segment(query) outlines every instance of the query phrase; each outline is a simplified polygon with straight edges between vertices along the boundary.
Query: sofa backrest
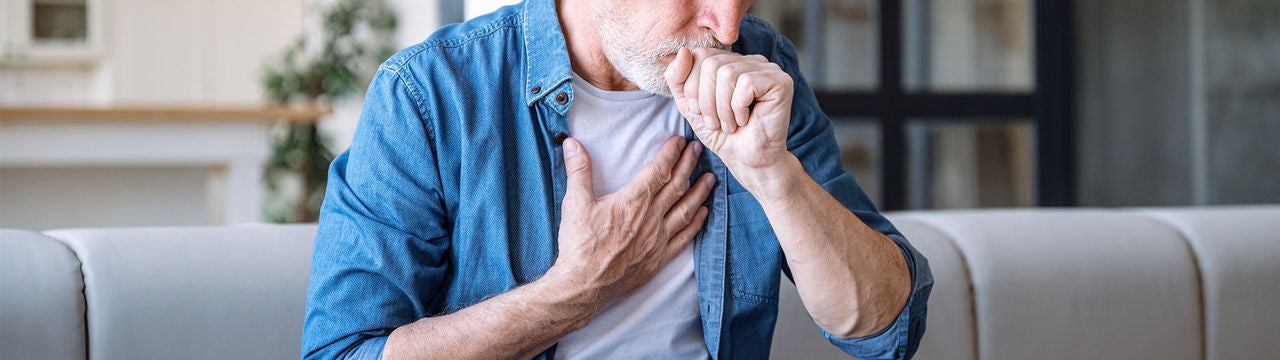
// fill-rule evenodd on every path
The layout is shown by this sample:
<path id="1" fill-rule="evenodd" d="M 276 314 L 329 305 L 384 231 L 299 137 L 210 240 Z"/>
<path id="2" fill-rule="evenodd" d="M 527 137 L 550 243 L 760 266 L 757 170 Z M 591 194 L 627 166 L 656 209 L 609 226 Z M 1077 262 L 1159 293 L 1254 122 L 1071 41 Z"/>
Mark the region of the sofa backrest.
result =
<path id="1" fill-rule="evenodd" d="M 1280 206 L 1195 209 L 1055 209 L 893 213 L 888 217 L 927 258 L 935 276 L 926 331 L 917 359 L 1222 359 L 1263 358 L 1280 352 L 1280 310 L 1273 305 L 1280 296 Z M 297 358 L 315 225 L 260 225 L 225 227 L 89 229 L 34 232 L 0 230 L 0 359 L 160 359 Z M 772 354 L 779 359 L 846 359 L 820 335 L 791 284 L 783 282 Z"/>
<path id="2" fill-rule="evenodd" d="M 79 260 L 63 243 L 35 232 L 0 229 L 0 359 L 86 359 L 85 301 L 81 294 L 83 287 Z"/>
<path id="3" fill-rule="evenodd" d="M 1280 352 L 1280 310 L 1274 306 L 1280 299 L 1280 205 L 1238 207 L 1127 209 L 1045 209 L 907 212 L 888 214 L 889 218 L 928 259 L 935 278 L 925 334 L 916 358 L 925 359 L 1205 359 L 1218 360 L 1266 358 Z M 824 342 L 791 285 L 783 284 L 772 357 L 782 359 L 842 359 L 846 357 Z"/>
<path id="4" fill-rule="evenodd" d="M 1193 255 L 1176 230 L 1136 213 L 1059 210 L 1018 210 L 959 213 L 924 213 L 904 215 L 945 233 L 960 250 L 972 285 L 973 313 L 975 319 L 977 352 L 981 359 L 1201 359 L 1203 328 L 1199 314 L 1201 309 L 1198 279 Z M 930 341 L 925 344 L 931 352 L 946 353 Z M 955 299 L 937 297 L 938 302 L 949 302 Z"/>
<path id="5" fill-rule="evenodd" d="M 1172 209 L 1144 212 L 1144 214 L 1178 229 L 1196 255 L 1202 286 L 1204 309 L 1206 355 L 1208 359 L 1243 359 L 1271 357 L 1280 354 L 1280 310 L 1276 309 L 1280 301 L 1280 207 L 1243 207 L 1208 210 L 1200 209 Z"/>
<path id="6" fill-rule="evenodd" d="M 973 290 L 968 267 L 959 249 L 945 232 L 924 221 L 907 217 L 891 217 L 894 224 L 927 259 L 931 268 L 935 281 L 930 298 L 925 336 L 916 356 L 922 359 L 943 359 L 966 360 L 978 359 L 976 324 L 973 311 L 974 305 Z"/>
<path id="7" fill-rule="evenodd" d="M 52 231 L 47 234 L 64 241 L 80 259 L 85 283 L 84 297 L 88 305 L 88 358 L 95 360 L 133 359 L 285 359 L 299 356 L 312 245 L 315 225 L 224 227 L 89 229 Z"/>

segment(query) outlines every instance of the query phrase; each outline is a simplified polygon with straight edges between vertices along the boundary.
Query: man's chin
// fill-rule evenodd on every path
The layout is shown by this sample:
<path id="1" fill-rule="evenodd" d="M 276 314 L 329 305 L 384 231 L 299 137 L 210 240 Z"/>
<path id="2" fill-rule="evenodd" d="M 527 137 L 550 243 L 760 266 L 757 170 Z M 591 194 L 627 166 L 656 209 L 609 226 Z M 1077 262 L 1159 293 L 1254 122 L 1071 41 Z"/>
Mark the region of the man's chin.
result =
<path id="1" fill-rule="evenodd" d="M 665 82 L 665 80 L 660 82 L 652 83 L 647 83 L 635 81 L 635 79 L 627 79 L 640 90 L 645 92 L 670 98 L 672 96 L 669 88 Z"/>
<path id="2" fill-rule="evenodd" d="M 648 90 L 644 90 L 646 91 L 663 97 L 669 98 L 673 98 L 673 96 L 670 92 L 670 90 L 666 88 L 662 88 L 662 91 L 657 91 L 657 92 Z"/>
<path id="3" fill-rule="evenodd" d="M 664 61 L 660 60 L 652 63 L 653 67 L 644 69 L 649 71 L 625 71 L 616 67 L 622 76 L 642 91 L 659 95 L 666 97 L 672 97 L 664 76 L 666 68 L 670 61 Z M 646 76 L 634 76 L 639 74 L 648 75 Z M 650 81 L 642 81 L 646 79 Z M 634 70 L 640 69 L 630 69 Z"/>

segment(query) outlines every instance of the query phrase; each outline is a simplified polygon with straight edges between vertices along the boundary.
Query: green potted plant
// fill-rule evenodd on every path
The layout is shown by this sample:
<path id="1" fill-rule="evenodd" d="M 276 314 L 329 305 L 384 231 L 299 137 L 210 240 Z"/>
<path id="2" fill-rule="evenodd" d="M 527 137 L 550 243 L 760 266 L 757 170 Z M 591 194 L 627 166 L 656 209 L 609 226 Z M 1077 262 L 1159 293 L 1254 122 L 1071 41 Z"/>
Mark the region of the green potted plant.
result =
<path id="1" fill-rule="evenodd" d="M 321 34 L 317 37 L 300 36 L 292 45 L 285 49 L 281 58 L 267 66 L 262 77 L 265 93 L 272 103 L 281 106 L 303 106 L 315 108 L 330 108 L 336 102 L 359 94 L 365 87 L 378 65 L 395 52 L 394 33 L 397 21 L 394 11 L 385 0 L 336 0 L 323 3 Z M 272 131 L 271 156 L 264 172 L 264 182 L 267 190 L 264 208 L 265 219 L 272 222 L 313 222 L 317 220 L 327 181 L 327 170 L 334 156 L 324 136 L 317 129 L 317 119 L 310 121 L 280 122 Z"/>

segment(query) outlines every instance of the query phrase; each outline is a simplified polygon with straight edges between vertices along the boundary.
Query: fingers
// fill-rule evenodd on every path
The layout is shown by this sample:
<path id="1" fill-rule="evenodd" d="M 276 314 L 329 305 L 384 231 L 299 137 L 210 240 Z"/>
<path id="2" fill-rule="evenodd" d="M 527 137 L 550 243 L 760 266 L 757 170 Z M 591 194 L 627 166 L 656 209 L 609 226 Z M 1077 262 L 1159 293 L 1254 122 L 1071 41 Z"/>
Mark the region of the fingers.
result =
<path id="1" fill-rule="evenodd" d="M 566 202 L 573 196 L 582 199 L 594 199 L 594 194 L 592 180 L 592 176 L 591 161 L 589 155 L 582 144 L 574 138 L 566 138 L 563 143 L 564 160 L 567 179 L 566 194 Z"/>
<path id="2" fill-rule="evenodd" d="M 697 82 L 691 81 L 686 84 L 686 95 L 693 99 L 689 104 L 697 106 L 696 112 L 702 116 L 706 126 L 711 130 L 721 130 L 732 133 L 736 130 L 736 124 L 731 125 L 721 119 L 725 119 L 717 108 L 716 93 L 720 84 L 717 78 L 720 68 L 739 59 L 741 55 L 713 49 L 696 49 L 694 53 L 695 57 L 695 72 L 691 77 L 696 78 Z"/>
<path id="3" fill-rule="evenodd" d="M 687 113 L 702 118 L 708 130 L 721 130 L 732 133 L 748 122 L 752 102 L 746 102 L 745 105 L 734 106 L 734 96 L 743 85 L 740 80 L 744 74 L 763 71 L 780 71 L 776 64 L 769 63 L 767 59 L 759 55 L 744 55 L 713 49 L 700 49 L 692 50 L 694 65 L 684 84 L 684 95 L 689 108 Z M 747 94 L 758 94 L 764 92 L 752 88 Z"/>
<path id="4" fill-rule="evenodd" d="M 684 86 L 694 65 L 693 56 L 689 49 L 681 47 L 677 52 L 675 57 L 667 67 L 664 76 L 673 97 L 681 111 L 686 111 L 685 106 Z"/>
<path id="5" fill-rule="evenodd" d="M 736 86 L 730 96 L 729 105 L 737 121 L 740 126 L 745 126 L 750 116 L 751 107 L 758 97 L 757 89 L 749 84 L 741 84 L 740 86 Z M 738 79 L 742 79 L 741 74 Z M 741 82 L 750 82 L 748 81 L 740 81 Z"/>
<path id="6" fill-rule="evenodd" d="M 734 133 L 738 127 L 745 125 L 745 117 L 739 118 L 736 113 L 736 109 L 732 107 L 732 101 L 738 82 L 739 75 L 748 69 L 751 64 L 737 63 L 731 63 L 720 67 L 716 72 L 715 108 L 719 119 L 722 125 L 728 132 Z"/>
<path id="7" fill-rule="evenodd" d="M 680 158 L 680 155 L 686 144 L 686 140 L 679 136 L 674 136 L 665 142 L 654 159 L 641 170 L 633 180 L 619 191 L 646 199 L 653 199 L 672 179 L 673 169 Z"/>
<path id="8" fill-rule="evenodd" d="M 689 178 L 697 164 L 698 158 L 702 150 L 702 145 L 697 142 L 692 142 L 687 145 L 682 153 L 680 158 L 673 171 L 672 180 L 662 190 L 655 200 L 655 204 L 657 208 L 666 211 L 682 197 L 690 188 L 690 183 Z"/>
<path id="9" fill-rule="evenodd" d="M 720 128 L 729 133 L 737 133 L 737 123 L 728 105 L 728 99 L 733 93 L 733 87 L 737 81 L 737 74 L 741 73 L 749 63 L 744 63 L 745 57 L 739 54 L 727 53 L 709 56 L 701 64 L 699 77 L 701 78 L 698 94 L 698 104 L 704 117 L 710 117 L 709 122 L 715 123 Z"/>
<path id="10" fill-rule="evenodd" d="M 686 227 L 695 218 L 695 214 L 709 195 L 716 181 L 715 176 L 709 173 L 701 175 L 689 192 L 684 195 L 666 214 L 663 220 L 664 225 L 668 233 L 675 233 Z"/>
<path id="11" fill-rule="evenodd" d="M 681 253 L 692 241 L 697 234 L 703 227 L 709 212 L 705 206 L 700 206 L 689 223 L 672 237 L 667 245 L 667 249 L 666 262 L 668 263 Z"/>

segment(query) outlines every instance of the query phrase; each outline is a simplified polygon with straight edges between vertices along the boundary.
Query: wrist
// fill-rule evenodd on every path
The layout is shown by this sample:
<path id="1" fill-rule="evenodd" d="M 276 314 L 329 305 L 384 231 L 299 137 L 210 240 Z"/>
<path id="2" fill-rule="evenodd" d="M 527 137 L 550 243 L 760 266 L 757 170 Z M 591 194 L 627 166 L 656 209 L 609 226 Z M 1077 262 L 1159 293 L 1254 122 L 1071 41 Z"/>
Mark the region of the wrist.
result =
<path id="1" fill-rule="evenodd" d="M 745 166 L 730 166 L 730 170 L 739 183 L 763 205 L 774 203 L 787 199 L 800 182 L 807 179 L 808 175 L 799 160 L 791 152 L 786 152 L 780 159 L 766 166 L 753 167 Z"/>
<path id="2" fill-rule="evenodd" d="M 597 303 L 598 291 L 584 282 L 579 280 L 580 277 L 558 261 L 538 280 L 534 283 L 538 287 L 536 296 L 553 307 L 563 309 L 568 316 L 568 320 L 572 322 L 574 330 L 584 327 L 596 316 L 600 309 Z"/>

